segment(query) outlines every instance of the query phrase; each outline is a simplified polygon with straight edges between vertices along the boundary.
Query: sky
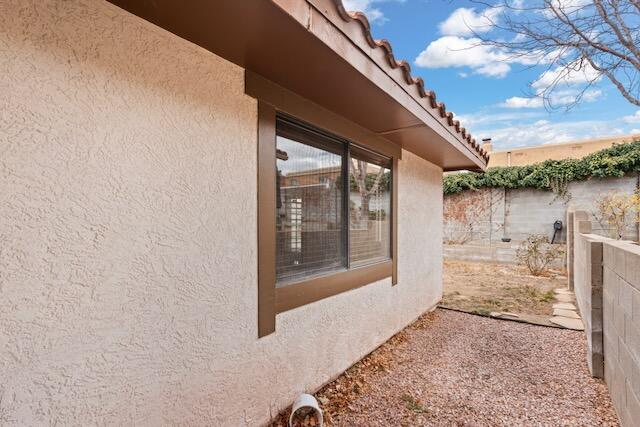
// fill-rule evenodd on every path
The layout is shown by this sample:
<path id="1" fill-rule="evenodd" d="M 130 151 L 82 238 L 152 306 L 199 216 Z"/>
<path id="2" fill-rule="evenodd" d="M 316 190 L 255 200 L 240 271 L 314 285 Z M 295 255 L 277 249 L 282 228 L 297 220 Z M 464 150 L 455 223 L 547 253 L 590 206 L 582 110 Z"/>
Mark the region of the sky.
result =
<path id="1" fill-rule="evenodd" d="M 585 92 L 582 103 L 568 110 L 561 105 L 574 99 L 585 79 L 577 75 L 555 95 L 559 108 L 549 110 L 543 106 L 541 100 L 531 96 L 554 75 L 543 65 L 533 65 L 525 60 L 515 62 L 491 48 L 475 44 L 470 26 L 488 36 L 494 31 L 483 17 L 492 12 L 478 4 L 465 0 L 342 0 L 346 9 L 365 12 L 370 21 L 374 38 L 387 40 L 391 43 L 396 59 L 406 59 L 412 66 L 412 75 L 422 77 L 428 90 L 434 90 L 437 96 L 477 140 L 492 137 L 494 150 L 563 142 L 600 137 L 640 133 L 640 109 L 624 99 L 609 81 L 602 79 Z"/>

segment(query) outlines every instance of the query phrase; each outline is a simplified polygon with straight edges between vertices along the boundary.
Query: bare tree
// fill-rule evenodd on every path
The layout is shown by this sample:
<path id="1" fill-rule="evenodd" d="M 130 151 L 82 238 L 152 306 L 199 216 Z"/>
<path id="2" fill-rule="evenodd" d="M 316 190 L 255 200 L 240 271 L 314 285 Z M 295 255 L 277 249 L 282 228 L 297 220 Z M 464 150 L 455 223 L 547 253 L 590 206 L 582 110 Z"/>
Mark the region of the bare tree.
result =
<path id="1" fill-rule="evenodd" d="M 367 186 L 368 162 L 360 160 L 354 160 L 352 157 L 351 162 L 351 167 L 350 171 L 356 182 L 361 198 L 361 208 L 358 214 L 358 222 L 368 219 L 370 202 L 371 196 L 375 194 L 377 191 L 385 172 L 385 168 L 381 167 L 375 177 L 375 179 L 369 189 Z"/>
<path id="2" fill-rule="evenodd" d="M 559 91 L 569 83 L 581 83 L 581 89 L 574 94 L 571 102 L 565 101 L 561 104 L 572 106 L 583 98 L 591 86 L 603 78 L 607 78 L 630 103 L 640 107 L 640 0 L 499 0 L 495 2 L 476 0 L 475 2 L 501 12 L 488 19 L 491 23 L 492 37 L 478 34 L 472 29 L 482 44 L 491 46 L 521 62 L 534 65 L 545 64 L 549 67 L 532 86 L 534 95 L 542 98 L 546 106 L 553 107 Z"/>

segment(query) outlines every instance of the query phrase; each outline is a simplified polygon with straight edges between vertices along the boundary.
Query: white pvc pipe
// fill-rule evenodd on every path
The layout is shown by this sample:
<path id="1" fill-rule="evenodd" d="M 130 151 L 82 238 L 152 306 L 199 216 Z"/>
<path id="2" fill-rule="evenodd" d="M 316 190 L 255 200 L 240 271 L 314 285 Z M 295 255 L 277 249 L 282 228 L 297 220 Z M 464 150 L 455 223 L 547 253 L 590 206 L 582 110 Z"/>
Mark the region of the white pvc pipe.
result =
<path id="1" fill-rule="evenodd" d="M 309 394 L 301 394 L 295 401 L 293 404 L 289 421 L 289 427 L 292 427 L 294 416 L 297 411 L 302 408 L 311 408 L 315 413 L 319 423 L 318 426 L 323 427 L 323 415 L 319 405 L 315 397 Z"/>

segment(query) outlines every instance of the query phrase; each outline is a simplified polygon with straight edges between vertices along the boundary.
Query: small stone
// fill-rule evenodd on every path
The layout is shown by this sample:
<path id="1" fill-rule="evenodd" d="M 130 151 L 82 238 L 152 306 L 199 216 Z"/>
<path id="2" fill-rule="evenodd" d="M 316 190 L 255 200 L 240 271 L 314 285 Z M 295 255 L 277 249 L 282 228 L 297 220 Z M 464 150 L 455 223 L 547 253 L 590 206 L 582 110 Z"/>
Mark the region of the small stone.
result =
<path id="1" fill-rule="evenodd" d="M 575 311 L 563 309 L 554 309 L 553 314 L 553 316 L 556 316 L 569 318 L 576 319 L 580 319 L 580 317 Z"/>
<path id="2" fill-rule="evenodd" d="M 573 297 L 571 295 L 563 294 L 556 294 L 556 299 L 560 302 L 564 302 L 569 303 L 573 301 Z"/>
<path id="3" fill-rule="evenodd" d="M 572 310 L 576 311 L 576 307 L 574 304 L 570 303 L 563 302 L 561 303 L 556 303 L 551 306 L 555 309 Z"/>
<path id="4" fill-rule="evenodd" d="M 507 312 L 503 312 L 499 314 L 502 314 L 500 315 L 512 317 L 519 318 L 520 316 L 516 314 Z"/>
<path id="5" fill-rule="evenodd" d="M 550 322 L 568 329 L 577 330 L 581 331 L 584 330 L 584 325 L 580 319 L 572 319 L 564 317 L 553 317 L 549 319 Z"/>
<path id="6" fill-rule="evenodd" d="M 562 288 L 559 288 L 554 290 L 554 292 L 558 294 L 562 294 L 573 295 L 573 292 L 567 289 Z"/>

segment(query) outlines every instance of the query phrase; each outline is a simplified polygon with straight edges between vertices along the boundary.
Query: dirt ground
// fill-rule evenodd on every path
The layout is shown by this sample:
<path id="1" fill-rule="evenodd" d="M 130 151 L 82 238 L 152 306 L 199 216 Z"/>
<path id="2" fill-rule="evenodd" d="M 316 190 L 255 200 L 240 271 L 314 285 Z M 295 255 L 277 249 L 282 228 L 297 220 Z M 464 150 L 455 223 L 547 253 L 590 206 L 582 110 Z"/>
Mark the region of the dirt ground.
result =
<path id="1" fill-rule="evenodd" d="M 315 394 L 321 404 L 327 426 L 526 426 L 532 425 L 553 426 L 618 426 L 605 383 L 590 376 L 586 362 L 586 342 L 585 333 L 500 320 L 442 309 L 438 309 L 420 318 Z M 288 413 L 284 411 L 271 425 L 279 427 L 286 426 Z"/>
<path id="2" fill-rule="evenodd" d="M 531 276 L 525 267 L 515 265 L 499 264 L 446 260 L 444 264 L 444 287 L 443 306 L 486 315 L 492 312 L 506 312 L 520 314 L 548 316 L 552 314 L 552 305 L 554 301 L 554 289 L 566 287 L 566 277 L 562 272 L 552 271 L 543 276 Z"/>

